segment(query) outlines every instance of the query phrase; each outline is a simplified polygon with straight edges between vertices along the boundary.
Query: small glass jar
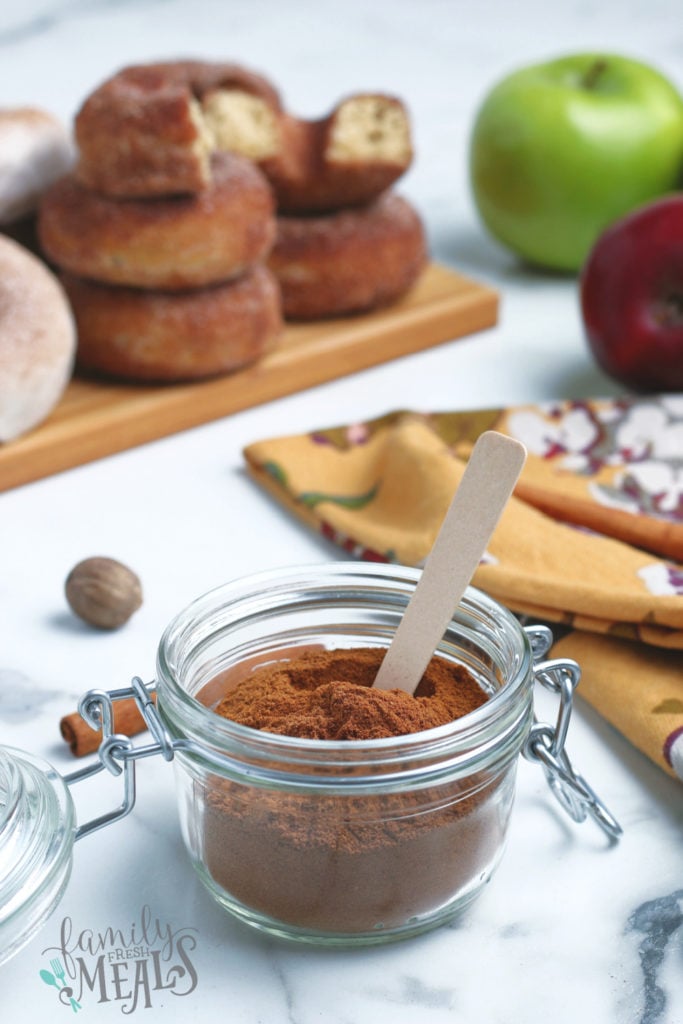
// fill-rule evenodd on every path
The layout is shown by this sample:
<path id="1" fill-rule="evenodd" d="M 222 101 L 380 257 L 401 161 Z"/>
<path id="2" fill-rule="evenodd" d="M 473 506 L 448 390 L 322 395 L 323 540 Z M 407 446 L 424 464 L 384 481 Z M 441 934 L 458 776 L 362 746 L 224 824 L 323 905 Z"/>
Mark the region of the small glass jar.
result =
<path id="1" fill-rule="evenodd" d="M 528 638 L 512 614 L 481 592 L 469 588 L 436 652 L 444 660 L 465 665 L 489 697 L 483 706 L 450 724 L 423 732 L 384 739 L 352 741 L 311 740 L 260 732 L 225 719 L 211 710 L 223 697 L 241 664 L 253 665 L 290 657 L 304 648 L 388 647 L 419 577 L 419 571 L 400 567 L 342 563 L 260 575 L 217 589 L 183 610 L 163 634 L 158 655 L 158 709 L 172 736 L 212 748 L 225 762 L 220 772 L 195 749 L 176 752 L 177 787 L 183 835 L 193 863 L 206 887 L 224 907 L 251 925 L 277 935 L 319 943 L 366 944 L 407 937 L 443 923 L 474 899 L 491 877 L 501 857 L 513 800 L 517 759 L 532 726 L 532 654 Z"/>
<path id="2" fill-rule="evenodd" d="M 70 792 L 63 778 L 46 762 L 28 753 L 7 747 L 0 747 L 0 964 L 11 956 L 37 932 L 60 900 L 70 876 L 75 828 L 75 812 Z"/>
<path id="3" fill-rule="evenodd" d="M 125 816 L 134 807 L 136 761 L 156 755 L 175 761 L 181 827 L 193 865 L 209 891 L 231 913 L 256 928 L 287 939 L 339 945 L 374 944 L 407 937 L 444 923 L 474 899 L 493 873 L 502 855 L 513 800 L 518 754 L 542 765 L 555 795 L 576 822 L 590 815 L 611 838 L 622 830 L 583 778 L 574 772 L 564 747 L 579 666 L 566 660 L 542 661 L 553 637 L 545 626 L 522 628 L 510 612 L 478 590 L 469 587 L 435 654 L 468 669 L 489 698 L 479 708 L 442 727 L 392 738 L 358 741 L 309 740 L 262 732 L 225 719 L 212 710 L 239 675 L 255 665 L 285 659 L 305 648 L 387 648 L 417 583 L 420 571 L 398 566 L 344 562 L 265 573 L 221 587 L 193 603 L 172 621 L 159 641 L 157 683 L 147 686 L 136 676 L 126 689 L 87 692 L 78 705 L 84 720 L 103 733 L 97 759 L 62 778 L 49 764 L 22 751 L 0 746 L 0 964 L 26 943 L 56 906 L 70 876 L 73 842 Z M 70 787 L 104 770 L 122 777 L 122 804 L 78 825 Z M 113 704 L 133 697 L 151 733 L 150 742 L 139 744 L 113 731 Z M 559 695 L 560 707 L 555 727 L 535 722 L 531 692 L 537 679 Z"/>

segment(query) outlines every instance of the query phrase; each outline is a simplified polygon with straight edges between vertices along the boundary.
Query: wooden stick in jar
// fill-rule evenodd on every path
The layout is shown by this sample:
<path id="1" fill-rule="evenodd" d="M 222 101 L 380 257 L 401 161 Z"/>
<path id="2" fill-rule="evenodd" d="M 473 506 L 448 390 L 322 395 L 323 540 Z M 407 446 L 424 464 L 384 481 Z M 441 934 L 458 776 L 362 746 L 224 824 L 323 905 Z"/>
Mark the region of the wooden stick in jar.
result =
<path id="1" fill-rule="evenodd" d="M 63 717 L 60 722 L 60 733 L 69 745 L 72 753 L 75 757 L 81 757 L 97 750 L 102 739 L 102 730 L 93 730 L 83 719 L 77 711 Z M 113 732 L 129 736 L 133 736 L 145 730 L 147 727 L 134 698 L 113 702 Z M 157 699 L 154 693 L 152 699 Z"/>
<path id="2" fill-rule="evenodd" d="M 475 571 L 513 490 L 526 458 L 526 448 L 517 440 L 494 431 L 487 431 L 478 438 L 456 492 L 425 564 L 423 571 L 383 660 L 373 685 L 379 689 L 398 689 L 413 694 Z"/>

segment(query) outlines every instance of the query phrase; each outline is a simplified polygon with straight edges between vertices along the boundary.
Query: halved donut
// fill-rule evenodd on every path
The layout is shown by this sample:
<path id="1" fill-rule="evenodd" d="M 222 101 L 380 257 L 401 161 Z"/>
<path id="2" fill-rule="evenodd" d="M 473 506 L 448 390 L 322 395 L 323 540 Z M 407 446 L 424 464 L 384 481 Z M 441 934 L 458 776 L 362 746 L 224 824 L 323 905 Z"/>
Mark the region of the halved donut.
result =
<path id="1" fill-rule="evenodd" d="M 265 78 L 236 64 L 182 60 L 126 67 L 99 86 L 85 101 L 76 117 L 75 132 L 80 154 L 76 172 L 80 181 L 88 187 L 114 197 L 131 198 L 196 193 L 211 181 L 210 155 L 215 149 L 214 140 L 202 116 L 201 99 L 215 89 L 232 90 L 267 101 L 269 109 L 280 107 L 277 91 Z"/>
<path id="2" fill-rule="evenodd" d="M 400 99 L 378 94 L 359 94 L 343 100 L 323 120 L 307 121 L 284 114 L 265 99 L 233 90 L 216 90 L 208 93 L 202 104 L 205 122 L 217 148 L 239 152 L 258 162 L 273 187 L 279 212 L 284 214 L 334 212 L 347 207 L 364 205 L 375 199 L 395 182 L 408 168 L 412 160 L 411 134 L 407 111 Z"/>
<path id="3" fill-rule="evenodd" d="M 279 210 L 285 213 L 333 212 L 345 207 L 364 205 L 376 198 L 406 171 L 412 160 L 411 129 L 405 105 L 398 98 L 377 93 L 362 93 L 345 98 L 324 119 L 302 120 L 285 112 L 276 89 L 264 77 L 237 65 L 192 61 L 179 61 L 127 67 L 102 84 L 84 103 L 76 118 L 76 137 L 81 152 L 76 174 L 83 184 L 112 197 L 131 198 L 198 192 L 211 182 L 210 154 L 220 151 L 238 152 L 259 164 L 274 188 Z"/>

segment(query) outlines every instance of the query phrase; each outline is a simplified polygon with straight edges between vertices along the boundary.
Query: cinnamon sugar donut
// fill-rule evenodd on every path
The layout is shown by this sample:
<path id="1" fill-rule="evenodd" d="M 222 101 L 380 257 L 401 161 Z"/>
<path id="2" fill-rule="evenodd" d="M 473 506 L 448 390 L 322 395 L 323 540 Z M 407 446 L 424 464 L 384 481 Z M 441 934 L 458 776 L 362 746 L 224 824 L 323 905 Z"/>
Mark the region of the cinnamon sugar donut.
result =
<path id="1" fill-rule="evenodd" d="M 63 282 L 75 315 L 78 333 L 77 363 L 81 368 L 137 381 L 173 381 L 199 379 L 232 371 L 255 361 L 273 345 L 282 327 L 279 290 L 276 282 L 266 268 L 258 265 L 236 281 L 205 288 L 173 293 L 147 291 L 96 284 L 67 274 L 63 275 Z"/>
<path id="2" fill-rule="evenodd" d="M 80 154 L 76 173 L 81 182 L 90 188 L 115 197 L 144 197 L 198 192 L 211 180 L 210 155 L 215 146 L 201 112 L 201 101 L 204 96 L 219 89 L 227 91 L 238 89 L 242 95 L 258 97 L 268 104 L 268 110 L 280 108 L 278 93 L 265 78 L 235 64 L 183 60 L 126 67 L 105 82 L 90 95 L 76 116 L 75 132 Z"/>
<path id="3" fill-rule="evenodd" d="M 315 217 L 279 217 L 277 239 L 268 262 L 281 287 L 285 319 L 309 320 L 365 311 L 389 304 L 405 293 L 414 282 L 425 265 L 427 256 L 425 236 L 419 216 L 407 200 L 388 192 L 374 203 L 364 208 Z"/>
<path id="4" fill-rule="evenodd" d="M 264 258 L 272 244 L 275 232 L 272 194 L 262 174 L 251 162 L 236 154 L 216 154 L 213 161 L 213 184 L 194 196 L 175 196 L 150 200 L 112 200 L 85 187 L 71 174 L 50 188 L 42 201 L 39 222 L 40 239 L 46 255 L 63 269 L 100 282 L 145 288 L 174 290 L 202 286 L 235 278 L 247 267 Z"/>
<path id="5" fill-rule="evenodd" d="M 327 117 L 316 121 L 306 121 L 284 114 L 265 99 L 232 91 L 214 90 L 203 100 L 203 112 L 217 148 L 239 152 L 257 161 L 273 187 L 279 212 L 284 214 L 328 212 L 367 204 L 387 189 L 408 169 L 412 159 L 410 128 L 407 112 L 401 100 L 380 94 L 358 94 L 341 101 Z"/>
<path id="6" fill-rule="evenodd" d="M 82 184 L 112 197 L 137 198 L 197 192 L 211 182 L 210 154 L 217 151 L 237 152 L 257 162 L 271 182 L 281 213 L 331 212 L 346 207 L 366 204 L 381 194 L 406 171 L 413 157 L 407 110 L 399 99 L 381 94 L 357 94 L 342 101 L 324 119 L 308 121 L 285 114 L 278 92 L 265 78 L 236 65 L 193 61 L 179 61 L 126 67 L 100 86 L 86 101 L 76 117 L 75 131 L 81 154 L 76 173 Z"/>
<path id="7" fill-rule="evenodd" d="M 76 332 L 68 301 L 58 281 L 44 264 L 14 241 L 0 236 L 0 442 L 9 441 L 37 425 L 47 416 L 59 400 L 70 378 L 76 345 Z"/>

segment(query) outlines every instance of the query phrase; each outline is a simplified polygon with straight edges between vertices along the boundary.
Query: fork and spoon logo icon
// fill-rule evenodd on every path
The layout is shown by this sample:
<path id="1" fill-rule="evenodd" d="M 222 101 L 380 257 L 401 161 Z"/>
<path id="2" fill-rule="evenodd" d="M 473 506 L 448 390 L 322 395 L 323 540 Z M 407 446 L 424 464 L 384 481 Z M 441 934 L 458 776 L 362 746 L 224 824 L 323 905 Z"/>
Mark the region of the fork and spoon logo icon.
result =
<path id="1" fill-rule="evenodd" d="M 73 997 L 73 989 L 66 982 L 66 977 L 64 968 L 58 957 L 50 960 L 51 971 L 42 968 L 39 973 L 44 983 L 57 989 L 59 993 L 59 999 L 65 1007 L 70 1005 L 74 1013 L 78 1012 L 82 1007 L 80 1003 Z"/>

